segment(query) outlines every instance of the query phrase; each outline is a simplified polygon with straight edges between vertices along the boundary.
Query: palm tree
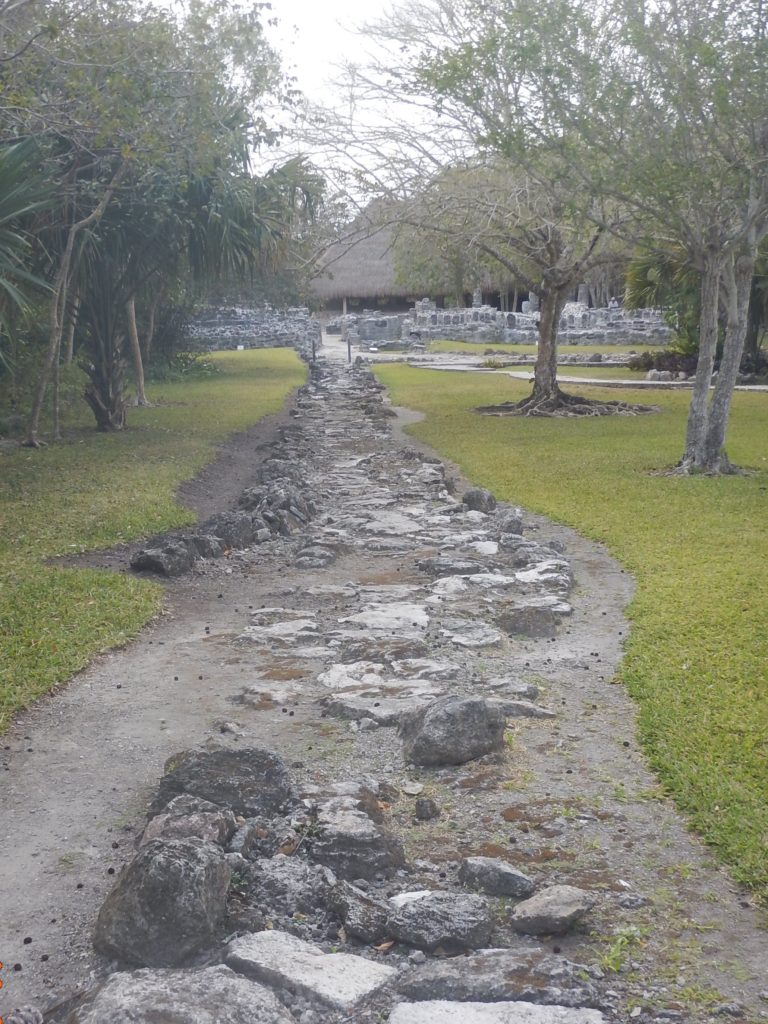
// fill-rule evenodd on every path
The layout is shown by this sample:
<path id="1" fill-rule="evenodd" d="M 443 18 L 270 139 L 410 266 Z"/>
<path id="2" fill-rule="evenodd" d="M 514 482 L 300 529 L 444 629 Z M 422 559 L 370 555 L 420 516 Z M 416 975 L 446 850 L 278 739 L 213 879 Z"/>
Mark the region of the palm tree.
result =
<path id="1" fill-rule="evenodd" d="M 30 139 L 0 148 L 0 363 L 7 366 L 12 355 L 4 349 L 3 341 L 9 339 L 13 342 L 17 319 L 27 310 L 30 293 L 46 287 L 45 282 L 30 271 L 32 215 L 52 203 L 52 188 L 44 183 L 38 172 L 39 161 L 36 146 Z"/>

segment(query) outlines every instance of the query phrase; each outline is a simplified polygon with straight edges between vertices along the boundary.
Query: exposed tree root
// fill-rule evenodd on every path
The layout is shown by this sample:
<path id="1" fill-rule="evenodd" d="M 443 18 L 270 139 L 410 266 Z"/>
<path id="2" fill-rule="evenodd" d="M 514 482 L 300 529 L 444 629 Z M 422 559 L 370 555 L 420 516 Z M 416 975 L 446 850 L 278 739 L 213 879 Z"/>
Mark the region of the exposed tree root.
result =
<path id="1" fill-rule="evenodd" d="M 665 476 L 703 476 L 714 477 L 727 475 L 744 476 L 752 476 L 755 472 L 735 465 L 728 460 L 727 456 L 723 453 L 709 465 L 697 464 L 692 457 L 686 456 L 676 465 L 670 468 L 658 471 L 652 475 Z"/>
<path id="2" fill-rule="evenodd" d="M 619 401 L 598 401 L 559 391 L 553 394 L 536 395 L 536 392 L 519 402 L 490 406 L 476 407 L 474 411 L 485 415 L 506 416 L 577 417 L 585 416 L 640 415 L 660 411 L 658 406 L 637 405 Z"/>

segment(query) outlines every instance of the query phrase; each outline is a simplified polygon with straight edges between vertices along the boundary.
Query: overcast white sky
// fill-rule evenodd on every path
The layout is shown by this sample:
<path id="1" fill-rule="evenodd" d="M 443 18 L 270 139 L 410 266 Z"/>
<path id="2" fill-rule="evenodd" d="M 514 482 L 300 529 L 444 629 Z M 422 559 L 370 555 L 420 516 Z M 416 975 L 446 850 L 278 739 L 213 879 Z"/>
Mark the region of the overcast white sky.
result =
<path id="1" fill-rule="evenodd" d="M 312 102 L 330 105 L 334 92 L 328 83 L 336 74 L 333 66 L 348 58 L 355 58 L 363 42 L 350 31 L 365 22 L 377 20 L 391 4 L 384 0 L 272 0 L 272 15 L 279 19 L 279 27 L 267 30 L 270 40 L 283 56 L 285 69 L 296 77 L 298 86 Z"/>

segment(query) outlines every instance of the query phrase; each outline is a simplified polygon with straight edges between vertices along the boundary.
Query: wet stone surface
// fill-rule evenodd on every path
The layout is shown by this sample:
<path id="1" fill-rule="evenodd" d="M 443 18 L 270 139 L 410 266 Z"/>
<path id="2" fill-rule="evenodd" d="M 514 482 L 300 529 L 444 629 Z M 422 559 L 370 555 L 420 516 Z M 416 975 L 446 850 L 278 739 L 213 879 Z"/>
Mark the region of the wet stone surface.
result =
<path id="1" fill-rule="evenodd" d="M 504 506 L 403 437 L 379 384 L 366 370 L 329 363 L 316 366 L 285 420 L 263 435 L 237 493 L 218 481 L 229 504 L 217 506 L 210 476 L 199 504 L 203 526 L 152 543 L 171 567 L 167 614 L 124 651 L 106 657 L 11 730 L 3 805 L 26 826 L 0 835 L 4 868 L 0 956 L 20 966 L 1 991 L 4 1017 L 16 1006 L 48 1007 L 47 1024 L 93 1024 L 119 1019 L 128 1002 L 137 1021 L 152 1020 L 153 1007 L 202 1024 L 253 1019 L 316 1024 L 479 1022 L 564 1023 L 763 1020 L 768 942 L 743 894 L 715 867 L 660 792 L 637 750 L 631 704 L 612 680 L 627 627 L 621 612 L 631 595 L 631 583 L 599 547 L 515 507 Z M 456 716 L 439 729 L 440 757 L 417 757 L 408 726 L 448 706 Z M 208 896 L 159 899 L 187 879 L 208 887 Z M 101 909 L 98 948 L 90 941 Z"/>

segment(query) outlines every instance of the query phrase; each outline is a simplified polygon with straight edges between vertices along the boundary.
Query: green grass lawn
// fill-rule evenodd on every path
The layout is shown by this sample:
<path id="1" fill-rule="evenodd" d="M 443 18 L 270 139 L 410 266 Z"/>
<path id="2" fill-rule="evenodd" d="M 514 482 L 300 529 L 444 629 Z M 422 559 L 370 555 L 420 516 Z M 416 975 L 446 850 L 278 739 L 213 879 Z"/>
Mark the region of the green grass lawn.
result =
<path id="1" fill-rule="evenodd" d="M 563 377 L 581 377 L 608 380 L 641 380 L 645 378 L 645 371 L 630 370 L 625 367 L 617 367 L 595 366 L 589 367 L 567 364 L 558 364 L 558 376 Z M 534 368 L 532 364 L 530 367 L 526 366 L 512 367 L 508 368 L 513 372 L 520 373 L 529 373 L 532 380 L 534 372 Z M 491 360 L 495 357 L 487 357 Z"/>
<path id="2" fill-rule="evenodd" d="M 467 352 L 482 356 L 486 350 L 492 350 L 496 353 L 512 356 L 537 353 L 537 348 L 535 344 L 524 344 L 493 342 L 485 341 L 477 343 L 449 340 L 429 340 L 426 347 L 428 352 Z M 636 348 L 636 346 L 626 344 L 622 345 L 595 344 L 588 346 L 561 346 L 565 352 L 571 351 L 587 353 L 598 352 L 609 355 L 613 353 L 625 353 Z"/>
<path id="3" fill-rule="evenodd" d="M 468 477 L 502 497 L 554 518 L 605 544 L 636 577 L 638 588 L 628 612 L 632 625 L 620 677 L 637 702 L 640 736 L 654 769 L 694 826 L 740 879 L 768 902 L 768 519 L 768 395 L 736 393 L 728 444 L 730 458 L 755 472 L 748 476 L 717 478 L 653 475 L 678 461 L 682 451 L 689 392 L 623 390 L 610 392 L 611 398 L 661 406 L 658 415 L 560 420 L 481 417 L 471 407 L 522 398 L 530 385 L 497 375 L 452 374 L 384 364 L 375 369 L 397 404 L 424 411 L 428 418 L 408 429 L 459 465 Z M 573 385 L 569 388 L 592 397 L 605 397 L 606 391 Z"/>
<path id="4" fill-rule="evenodd" d="M 645 378 L 645 371 L 631 370 L 625 367 L 615 367 L 593 366 L 589 367 L 567 364 L 558 364 L 558 374 L 562 376 L 583 377 L 611 380 L 641 380 Z"/>
<path id="5" fill-rule="evenodd" d="M 128 430 L 115 434 L 98 434 L 86 407 L 76 421 L 67 420 L 67 441 L 35 452 L 23 448 L 10 455 L 0 455 L 0 731 L 7 726 L 9 715 L 71 676 L 98 652 L 126 642 L 158 611 L 162 597 L 161 586 L 120 574 L 44 566 L 44 559 L 125 542 L 194 521 L 194 515 L 174 501 L 175 489 L 214 457 L 218 443 L 280 408 L 287 394 L 305 380 L 305 368 L 291 349 L 220 353 L 214 357 L 221 373 L 176 383 L 149 385 L 148 392 L 156 407 L 128 410 Z"/>

